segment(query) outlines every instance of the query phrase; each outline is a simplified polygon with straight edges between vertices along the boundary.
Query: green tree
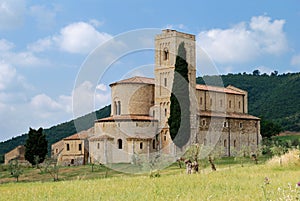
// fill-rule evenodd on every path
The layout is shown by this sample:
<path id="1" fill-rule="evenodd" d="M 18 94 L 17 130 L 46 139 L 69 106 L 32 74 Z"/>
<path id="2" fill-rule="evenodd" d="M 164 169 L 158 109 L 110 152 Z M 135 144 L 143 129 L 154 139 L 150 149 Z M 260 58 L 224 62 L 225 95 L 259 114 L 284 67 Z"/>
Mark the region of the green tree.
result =
<path id="1" fill-rule="evenodd" d="M 11 176 L 17 179 L 16 180 L 18 183 L 20 175 L 24 174 L 23 173 L 23 171 L 18 161 L 18 160 L 15 159 L 15 160 L 10 161 L 9 165 L 9 169 L 11 173 Z"/>
<path id="2" fill-rule="evenodd" d="M 278 124 L 272 121 L 266 120 L 262 118 L 261 121 L 261 133 L 262 137 L 268 138 L 272 138 L 271 137 L 278 134 L 283 130 L 282 127 Z"/>
<path id="3" fill-rule="evenodd" d="M 40 128 L 37 130 L 30 128 L 28 135 L 28 137 L 25 144 L 25 159 L 28 161 L 33 165 L 37 165 L 37 163 L 42 163 L 44 160 L 46 156 L 47 152 L 47 146 L 48 142 L 47 142 L 45 134 L 43 134 L 43 130 L 44 129 Z M 35 159 L 39 158 L 38 159 L 38 160 Z"/>
<path id="4" fill-rule="evenodd" d="M 190 108 L 189 89 L 188 68 L 188 64 L 186 60 L 186 50 L 182 41 L 178 48 L 178 53 L 176 57 L 175 68 L 173 83 L 171 95 L 170 100 L 170 116 L 168 122 L 170 129 L 170 134 L 171 138 L 175 144 L 179 147 L 183 147 L 188 141 L 190 137 Z"/>

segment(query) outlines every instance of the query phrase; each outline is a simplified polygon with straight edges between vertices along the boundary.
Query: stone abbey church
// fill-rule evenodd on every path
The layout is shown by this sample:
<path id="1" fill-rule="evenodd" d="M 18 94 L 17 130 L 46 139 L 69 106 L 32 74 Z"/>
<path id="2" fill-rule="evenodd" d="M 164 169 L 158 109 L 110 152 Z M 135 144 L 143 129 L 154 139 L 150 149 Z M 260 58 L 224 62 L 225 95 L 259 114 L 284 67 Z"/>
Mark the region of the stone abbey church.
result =
<path id="1" fill-rule="evenodd" d="M 248 147 L 252 152 L 256 150 L 261 140 L 260 129 L 260 119 L 248 114 L 248 101 L 247 92 L 230 85 L 226 88 L 196 84 L 196 59 L 195 36 L 168 29 L 155 37 L 155 78 L 135 77 L 118 81 L 111 84 L 111 116 L 106 118 L 96 120 L 92 128 L 66 138 L 52 145 L 52 156 L 57 157 L 60 164 L 67 165 L 77 165 L 89 163 L 101 163 L 105 164 L 116 163 L 132 163 L 134 154 L 149 157 L 154 153 L 176 156 L 177 148 L 170 138 L 169 127 L 167 122 L 170 114 L 170 99 L 174 74 L 176 55 L 179 44 L 183 42 L 186 50 L 186 60 L 188 64 L 190 91 L 190 109 L 191 135 L 187 146 L 196 143 L 204 146 L 221 147 L 226 157 L 232 155 L 243 147 Z"/>

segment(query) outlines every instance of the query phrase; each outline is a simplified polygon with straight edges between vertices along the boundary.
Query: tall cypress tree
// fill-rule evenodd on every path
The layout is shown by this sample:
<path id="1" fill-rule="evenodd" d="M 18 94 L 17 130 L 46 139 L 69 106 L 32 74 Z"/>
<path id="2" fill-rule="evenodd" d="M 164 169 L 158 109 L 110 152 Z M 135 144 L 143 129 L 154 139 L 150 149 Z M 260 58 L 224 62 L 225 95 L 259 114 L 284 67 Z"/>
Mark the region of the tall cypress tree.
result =
<path id="1" fill-rule="evenodd" d="M 190 137 L 190 108 L 189 89 L 188 68 L 188 64 L 186 60 L 186 50 L 184 46 L 184 42 L 181 42 L 178 48 L 178 53 L 176 56 L 175 68 L 174 77 L 171 95 L 170 100 L 171 104 L 170 105 L 170 116 L 168 122 L 170 130 L 170 134 L 171 138 L 175 144 L 179 147 L 183 147 L 188 141 Z"/>
<path id="2" fill-rule="evenodd" d="M 30 128 L 28 135 L 28 137 L 25 144 L 25 159 L 31 163 L 32 165 L 36 165 L 38 163 L 42 163 L 44 160 L 46 156 L 47 152 L 47 146 L 48 142 L 47 142 L 45 134 L 43 134 L 43 130 L 44 129 L 40 128 L 37 130 Z M 38 156 L 38 160 L 36 160 L 37 158 Z"/>

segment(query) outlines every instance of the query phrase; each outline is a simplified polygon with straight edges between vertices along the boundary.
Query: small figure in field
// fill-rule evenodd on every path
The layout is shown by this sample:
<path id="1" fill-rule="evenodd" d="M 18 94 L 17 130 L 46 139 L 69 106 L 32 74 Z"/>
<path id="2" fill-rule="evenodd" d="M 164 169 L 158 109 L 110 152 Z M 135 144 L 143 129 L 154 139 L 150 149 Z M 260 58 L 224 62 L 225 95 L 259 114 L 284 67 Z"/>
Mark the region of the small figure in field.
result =
<path id="1" fill-rule="evenodd" d="M 180 170 L 182 167 L 182 163 L 180 163 L 185 161 L 186 160 L 182 157 L 181 157 L 177 159 L 177 163 L 178 163 Z"/>
<path id="2" fill-rule="evenodd" d="M 199 169 L 199 165 L 197 161 L 193 161 L 195 162 L 192 162 L 192 166 L 193 172 L 194 172 L 198 173 Z"/>
<path id="3" fill-rule="evenodd" d="M 186 161 L 185 159 L 186 168 L 186 172 L 187 174 L 191 174 L 192 172 L 192 164 L 191 160 L 187 159 Z"/>
<path id="4" fill-rule="evenodd" d="M 258 164 L 258 159 L 256 155 L 257 154 L 252 154 L 251 157 L 255 162 L 255 164 Z"/>

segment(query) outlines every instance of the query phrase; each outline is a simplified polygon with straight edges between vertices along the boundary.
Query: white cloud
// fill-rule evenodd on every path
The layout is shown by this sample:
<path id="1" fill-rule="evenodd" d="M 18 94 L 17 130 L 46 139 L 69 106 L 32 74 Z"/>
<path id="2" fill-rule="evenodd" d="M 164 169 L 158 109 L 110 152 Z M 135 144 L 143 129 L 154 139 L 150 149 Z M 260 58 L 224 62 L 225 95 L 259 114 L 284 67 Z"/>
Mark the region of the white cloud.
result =
<path id="1" fill-rule="evenodd" d="M 89 24 L 90 24 L 95 27 L 98 27 L 103 25 L 105 23 L 103 21 L 99 21 L 95 19 L 91 19 L 90 21 L 89 19 Z"/>
<path id="2" fill-rule="evenodd" d="M 31 6 L 29 10 L 30 14 L 34 17 L 37 23 L 38 27 L 39 27 L 43 29 L 51 29 L 55 23 L 56 11 L 54 10 L 52 10 L 44 6 L 38 5 L 33 5 L 35 6 Z"/>
<path id="3" fill-rule="evenodd" d="M 26 5 L 25 0 L 0 0 L 0 29 L 10 29 L 15 28 L 21 26 L 23 22 L 24 16 L 26 9 Z"/>
<path id="4" fill-rule="evenodd" d="M 270 17 L 264 16 L 259 16 L 257 17 L 252 17 L 251 22 L 247 24 L 248 23 L 243 22 L 227 29 L 213 29 L 208 31 L 204 31 L 198 34 L 197 44 L 203 48 L 211 57 L 214 61 L 222 63 L 239 63 L 249 61 L 265 54 L 271 54 L 278 55 L 288 50 L 287 40 L 283 28 L 285 21 L 283 20 L 276 20 L 272 21 Z"/>
<path id="5" fill-rule="evenodd" d="M 84 81 L 73 90 L 73 113 L 75 117 L 81 116 L 91 112 L 95 110 L 96 108 L 100 108 L 110 103 L 110 91 L 106 91 L 102 90 L 102 92 L 95 91 L 95 88 L 100 88 L 104 89 L 104 86 L 102 84 L 95 86 L 89 81 Z"/>
<path id="6" fill-rule="evenodd" d="M 100 84 L 96 86 L 96 89 L 102 91 L 107 91 L 107 88 L 105 84 Z"/>
<path id="7" fill-rule="evenodd" d="M 65 27 L 60 31 L 60 35 L 54 37 L 54 41 L 57 43 L 61 50 L 72 53 L 79 53 L 84 54 L 88 53 L 98 46 L 100 44 L 112 38 L 109 34 L 105 33 L 98 32 L 93 26 L 87 23 L 83 22 L 76 22 L 78 23 L 73 23 Z"/>
<path id="8" fill-rule="evenodd" d="M 53 44 L 53 42 L 51 38 L 49 37 L 46 38 L 37 40 L 37 41 L 33 43 L 28 45 L 27 47 L 30 51 L 37 52 L 42 52 L 48 49 L 50 49 Z"/>
<path id="9" fill-rule="evenodd" d="M 11 50 L 14 46 L 14 44 L 10 42 L 5 39 L 0 39 L 0 52 L 5 52 Z"/>
<path id="10" fill-rule="evenodd" d="M 291 60 L 291 65 L 296 66 L 298 66 L 299 65 L 300 67 L 300 54 L 296 55 L 294 55 Z"/>
<path id="11" fill-rule="evenodd" d="M 0 62 L 0 90 L 4 90 L 7 89 L 8 86 L 13 80 L 16 76 L 16 69 L 12 67 L 5 63 Z"/>

